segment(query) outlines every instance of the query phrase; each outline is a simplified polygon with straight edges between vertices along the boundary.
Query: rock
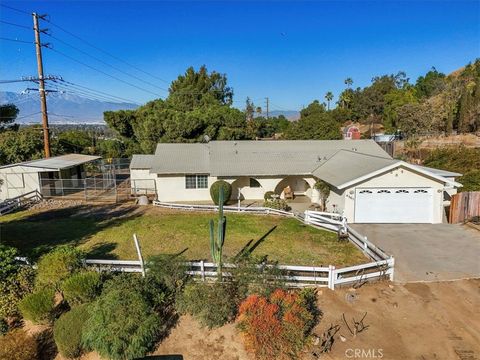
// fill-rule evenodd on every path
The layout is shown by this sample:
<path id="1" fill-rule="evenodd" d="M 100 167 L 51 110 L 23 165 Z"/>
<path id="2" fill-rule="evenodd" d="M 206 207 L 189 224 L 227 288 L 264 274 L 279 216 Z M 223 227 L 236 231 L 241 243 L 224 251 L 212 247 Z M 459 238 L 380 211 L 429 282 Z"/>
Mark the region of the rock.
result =
<path id="1" fill-rule="evenodd" d="M 339 337 L 342 342 L 346 342 L 348 340 L 342 335 L 339 336 Z"/>
<path id="2" fill-rule="evenodd" d="M 317 336 L 315 336 L 314 341 L 314 346 L 317 346 L 320 342 L 320 338 Z"/>
<path id="3" fill-rule="evenodd" d="M 390 284 L 388 285 L 391 290 L 392 288 L 393 290 L 394 286 Z"/>

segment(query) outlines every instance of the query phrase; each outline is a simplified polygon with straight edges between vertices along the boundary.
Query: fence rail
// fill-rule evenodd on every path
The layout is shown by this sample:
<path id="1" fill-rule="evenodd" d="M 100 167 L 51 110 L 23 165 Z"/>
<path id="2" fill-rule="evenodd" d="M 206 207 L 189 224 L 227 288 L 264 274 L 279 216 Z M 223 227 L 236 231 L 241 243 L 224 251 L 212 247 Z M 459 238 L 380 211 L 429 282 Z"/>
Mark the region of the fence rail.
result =
<path id="1" fill-rule="evenodd" d="M 223 206 L 223 212 L 253 213 L 258 214 L 273 214 L 277 215 L 290 217 L 294 217 L 296 215 L 294 213 L 286 211 L 264 207 L 250 207 L 228 206 Z M 218 205 L 190 204 L 185 204 L 173 203 L 158 201 L 153 201 L 153 205 L 156 206 L 165 208 L 186 210 L 195 211 L 218 211 Z"/>
<path id="2" fill-rule="evenodd" d="M 394 261 L 392 257 L 390 259 L 337 269 L 335 266 L 322 267 L 308 266 L 282 265 L 277 266 L 282 272 L 281 276 L 288 286 L 293 288 L 300 287 L 327 287 L 334 290 L 336 285 L 356 284 L 365 282 L 371 280 L 388 279 L 393 280 L 393 269 Z M 130 272 L 141 273 L 143 269 L 141 260 L 100 260 L 88 259 L 85 264 L 100 271 L 107 271 Z M 194 261 L 190 262 L 186 262 L 187 270 L 187 274 L 203 281 L 212 280 L 216 279 L 218 275 L 217 264 L 203 261 Z M 232 275 L 228 272 L 228 268 L 234 268 L 235 264 L 222 264 L 224 270 L 221 275 L 228 277 Z"/>
<path id="3" fill-rule="evenodd" d="M 42 200 L 42 195 L 36 190 L 29 192 L 13 198 L 4 201 L 0 203 L 0 216 L 11 212 L 17 209 L 31 204 L 36 203 Z"/>

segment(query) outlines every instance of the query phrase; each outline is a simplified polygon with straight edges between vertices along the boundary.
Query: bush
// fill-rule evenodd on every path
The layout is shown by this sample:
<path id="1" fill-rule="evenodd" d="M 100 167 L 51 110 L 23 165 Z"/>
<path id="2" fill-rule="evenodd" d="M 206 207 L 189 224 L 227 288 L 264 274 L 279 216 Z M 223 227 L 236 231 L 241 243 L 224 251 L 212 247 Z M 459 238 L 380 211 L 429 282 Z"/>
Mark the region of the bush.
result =
<path id="1" fill-rule="evenodd" d="M 273 191 L 267 191 L 264 195 L 264 200 L 266 201 L 271 200 L 274 198 L 271 196 L 275 195 L 275 192 Z"/>
<path id="2" fill-rule="evenodd" d="M 460 192 L 473 191 L 480 191 L 480 170 L 475 170 L 468 172 L 461 177 L 460 177 L 456 180 L 464 186 L 460 188 L 459 189 Z"/>
<path id="3" fill-rule="evenodd" d="M 44 288 L 26 296 L 19 302 L 18 306 L 24 318 L 31 321 L 35 323 L 49 323 L 53 318 L 53 313 L 55 306 L 55 302 L 54 298 L 55 294 L 54 290 L 50 288 Z"/>
<path id="4" fill-rule="evenodd" d="M 89 316 L 87 304 L 83 304 L 74 308 L 70 311 L 64 314 L 55 322 L 53 331 L 55 343 L 56 343 L 58 350 L 64 357 L 71 358 L 75 358 L 81 355 L 83 349 L 81 339 L 82 341 L 82 334 L 84 326 Z"/>
<path id="5" fill-rule="evenodd" d="M 274 209 L 288 211 L 290 208 L 287 203 L 284 199 L 274 199 L 270 200 L 265 200 L 263 206 L 266 207 Z"/>
<path id="6" fill-rule="evenodd" d="M 11 332 L 0 338 L 0 359 L 19 360 L 32 360 L 37 359 L 37 346 L 36 341 L 33 337 L 22 330 L 16 330 Z"/>
<path id="7" fill-rule="evenodd" d="M 219 282 L 211 283 L 204 283 L 202 282 L 194 283 L 193 282 L 186 285 L 183 292 L 177 299 L 177 308 L 180 313 L 186 313 L 190 314 L 200 322 L 202 326 L 212 328 L 221 326 L 234 319 L 236 314 L 238 301 L 236 291 L 229 282 L 223 283 Z"/>
<path id="8" fill-rule="evenodd" d="M 165 291 L 170 296 L 172 301 L 174 301 L 175 296 L 182 290 L 188 279 L 188 275 L 186 273 L 187 267 L 183 258 L 176 256 L 166 255 L 168 256 L 158 255 L 160 256 L 155 256 L 149 259 L 148 264 L 148 269 L 146 281 L 148 283 L 154 283 L 161 287 L 163 285 Z"/>
<path id="9" fill-rule="evenodd" d="M 143 298 L 142 294 L 130 289 L 115 289 L 111 287 L 109 291 L 104 290 L 96 302 L 91 305 L 90 316 L 85 325 L 82 340 L 85 346 L 89 349 L 97 351 L 103 357 L 113 359 L 127 359 L 144 357 L 154 346 L 162 329 L 162 324 L 159 317 L 153 310 L 149 303 Z"/>
<path id="10" fill-rule="evenodd" d="M 218 180 L 211 185 L 210 190 L 210 194 L 213 202 L 217 205 L 219 205 L 220 188 L 223 188 L 224 202 L 225 205 L 231 197 L 232 189 L 232 185 L 227 182 L 223 180 Z"/>
<path id="11" fill-rule="evenodd" d="M 102 283 L 101 280 L 101 273 L 91 271 L 89 272 L 82 272 L 74 274 L 65 280 L 61 286 L 65 300 L 72 306 L 93 301 L 100 293 Z"/>
<path id="12" fill-rule="evenodd" d="M 277 290 L 268 298 L 257 295 L 250 295 L 239 307 L 238 326 L 244 337 L 247 349 L 253 353 L 257 359 L 296 359 L 298 354 L 305 344 L 308 335 L 315 315 L 309 311 L 309 307 L 304 298 L 297 293 L 287 292 L 283 290 Z"/>
<path id="13" fill-rule="evenodd" d="M 24 296 L 33 291 L 35 274 L 35 270 L 30 267 L 19 267 L 16 272 L 8 276 L 7 278 L 0 282 L 0 318 L 9 317 L 13 317 L 19 315 L 18 303 Z"/>
<path id="14" fill-rule="evenodd" d="M 0 245 L 0 282 L 4 282 L 11 276 L 16 274 L 20 267 L 20 265 L 15 258 L 19 254 L 16 248 L 11 247 L 3 245 Z"/>
<path id="15" fill-rule="evenodd" d="M 0 336 L 2 336 L 6 334 L 8 332 L 9 328 L 9 327 L 6 321 L 2 318 L 0 318 Z"/>
<path id="16" fill-rule="evenodd" d="M 80 270 L 83 266 L 83 261 L 84 254 L 75 248 L 70 246 L 63 246 L 57 248 L 41 257 L 38 263 L 38 272 L 36 280 L 36 284 L 38 287 L 51 286 L 58 287 L 62 281 L 76 271 Z"/>

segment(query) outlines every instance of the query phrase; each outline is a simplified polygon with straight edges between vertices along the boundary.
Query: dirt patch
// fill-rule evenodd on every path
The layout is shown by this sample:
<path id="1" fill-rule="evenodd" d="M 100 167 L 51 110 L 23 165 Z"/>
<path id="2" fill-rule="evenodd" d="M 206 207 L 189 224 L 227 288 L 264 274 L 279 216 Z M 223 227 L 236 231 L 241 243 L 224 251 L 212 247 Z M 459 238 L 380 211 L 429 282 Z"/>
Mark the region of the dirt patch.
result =
<path id="1" fill-rule="evenodd" d="M 183 316 L 176 327 L 171 333 L 167 339 L 163 341 L 154 353 L 154 355 L 171 355 L 176 354 L 183 355 L 183 359 L 188 360 L 205 360 L 209 359 L 236 360 L 248 360 L 252 359 L 245 350 L 239 334 L 235 328 L 235 324 L 229 324 L 218 329 L 209 330 L 200 326 L 197 321 L 188 316 Z"/>
<path id="2" fill-rule="evenodd" d="M 415 283 L 404 285 L 393 285 L 387 282 L 383 283 L 368 284 L 356 290 L 344 288 L 333 291 L 323 289 L 318 291 L 318 305 L 323 312 L 323 317 L 314 332 L 320 336 L 331 324 L 338 324 L 342 327 L 335 337 L 335 341 L 331 353 L 322 355 L 321 359 L 335 360 L 369 358 L 392 360 L 480 360 L 480 280 L 463 280 L 459 281 L 432 283 Z M 212 331 L 201 327 L 191 316 L 182 316 L 177 325 L 152 355 L 171 355 L 168 359 L 197 360 L 254 360 L 246 351 L 240 336 L 233 323 Z M 364 323 L 369 328 L 353 337 L 342 320 L 342 313 L 351 327 L 352 319 L 360 320 L 367 311 Z M 91 352 L 83 356 L 80 360 L 101 360 L 97 353 Z M 27 324 L 28 331 L 35 333 L 43 331 L 45 327 L 37 327 Z M 310 353 L 305 351 L 299 359 L 303 360 L 312 359 Z M 61 356 L 57 355 L 56 359 L 61 360 Z"/>

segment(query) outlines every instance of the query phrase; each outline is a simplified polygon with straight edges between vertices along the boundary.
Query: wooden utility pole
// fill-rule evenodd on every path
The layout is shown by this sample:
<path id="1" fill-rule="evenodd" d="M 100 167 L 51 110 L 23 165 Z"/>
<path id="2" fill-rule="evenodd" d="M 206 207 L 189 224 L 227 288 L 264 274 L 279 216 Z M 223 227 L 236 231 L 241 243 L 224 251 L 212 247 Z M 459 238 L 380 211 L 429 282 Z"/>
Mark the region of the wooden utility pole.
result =
<path id="1" fill-rule="evenodd" d="M 266 116 L 268 120 L 269 117 L 269 97 L 264 98 L 266 99 Z"/>
<path id="2" fill-rule="evenodd" d="M 42 45 L 40 39 L 40 33 L 43 32 L 39 28 L 38 18 L 44 18 L 33 12 L 33 18 L 35 38 L 36 55 L 37 59 L 38 77 L 40 100 L 42 116 L 42 123 L 44 139 L 44 147 L 45 157 L 49 158 L 51 154 L 50 151 L 50 139 L 48 121 L 47 104 L 46 99 L 45 84 L 45 80 L 43 72 L 42 49 L 41 51 Z"/>

